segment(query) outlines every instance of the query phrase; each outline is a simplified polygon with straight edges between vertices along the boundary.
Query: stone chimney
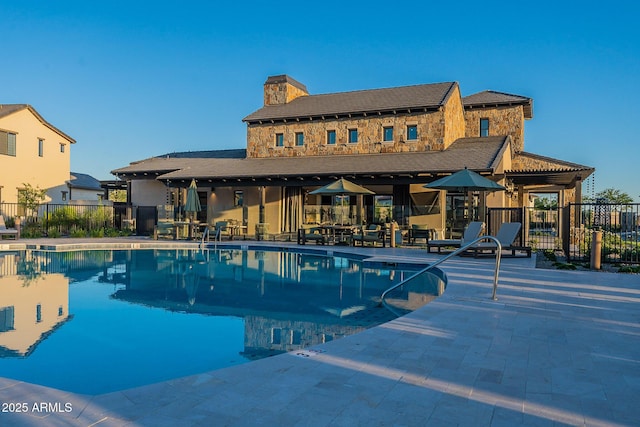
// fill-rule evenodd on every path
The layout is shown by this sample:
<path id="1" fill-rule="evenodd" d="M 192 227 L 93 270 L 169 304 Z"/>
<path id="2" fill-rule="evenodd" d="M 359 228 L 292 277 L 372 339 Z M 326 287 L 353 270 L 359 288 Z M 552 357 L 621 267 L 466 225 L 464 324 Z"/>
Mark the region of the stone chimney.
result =
<path id="1" fill-rule="evenodd" d="M 306 86 L 286 75 L 279 75 L 277 76 L 269 76 L 264 85 L 264 106 L 285 104 L 299 97 L 309 95 Z"/>

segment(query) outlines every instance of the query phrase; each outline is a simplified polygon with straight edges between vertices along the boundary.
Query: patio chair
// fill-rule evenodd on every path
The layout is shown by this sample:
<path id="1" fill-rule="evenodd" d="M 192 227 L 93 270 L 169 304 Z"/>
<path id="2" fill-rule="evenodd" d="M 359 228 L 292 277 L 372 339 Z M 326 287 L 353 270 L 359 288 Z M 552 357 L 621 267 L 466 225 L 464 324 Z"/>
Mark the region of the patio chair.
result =
<path id="1" fill-rule="evenodd" d="M 431 248 L 433 247 L 437 248 L 437 252 L 441 254 L 441 249 L 444 247 L 451 247 L 458 248 L 462 246 L 466 242 L 470 242 L 479 237 L 483 230 L 485 226 L 484 222 L 476 221 L 469 223 L 461 239 L 447 239 L 431 240 L 427 240 L 427 251 L 431 253 Z"/>
<path id="2" fill-rule="evenodd" d="M 4 239 L 5 236 L 11 237 L 15 240 L 17 240 L 19 236 L 19 233 L 17 229 L 10 229 L 6 227 L 6 224 L 3 216 L 1 214 L 0 217 L 0 240 Z"/>
<path id="3" fill-rule="evenodd" d="M 417 224 L 413 224 L 409 232 L 409 243 L 413 245 L 416 243 L 416 239 L 425 239 L 425 242 L 428 242 L 432 235 L 433 231 L 428 225 Z"/>
<path id="4" fill-rule="evenodd" d="M 157 223 L 154 228 L 153 236 L 154 240 L 158 240 L 159 238 L 164 237 L 170 238 L 174 240 L 177 238 L 177 229 L 174 224 L 173 220 L 160 219 Z"/>
<path id="5" fill-rule="evenodd" d="M 381 243 L 382 247 L 386 247 L 386 230 L 382 229 L 381 225 L 375 224 L 370 224 L 366 229 L 360 228 L 359 232 L 354 233 L 352 237 L 353 247 L 359 241 L 362 247 L 365 242 L 370 242 L 374 247 L 376 243 Z"/>
<path id="6" fill-rule="evenodd" d="M 297 243 L 304 245 L 308 241 L 315 241 L 316 244 L 321 244 L 323 245 L 327 243 L 326 236 L 321 227 L 317 226 L 304 226 L 298 230 L 298 234 Z"/>
<path id="7" fill-rule="evenodd" d="M 516 256 L 516 252 L 525 252 L 527 257 L 531 257 L 531 247 L 519 246 L 514 246 L 514 243 L 519 233 L 522 226 L 520 222 L 514 222 L 510 223 L 502 223 L 495 237 L 500 243 L 503 250 L 511 251 L 511 256 Z M 475 257 L 485 254 L 494 255 L 497 248 L 497 245 L 492 241 L 488 241 L 486 242 L 481 242 L 475 245 L 466 252 L 471 254 Z"/>

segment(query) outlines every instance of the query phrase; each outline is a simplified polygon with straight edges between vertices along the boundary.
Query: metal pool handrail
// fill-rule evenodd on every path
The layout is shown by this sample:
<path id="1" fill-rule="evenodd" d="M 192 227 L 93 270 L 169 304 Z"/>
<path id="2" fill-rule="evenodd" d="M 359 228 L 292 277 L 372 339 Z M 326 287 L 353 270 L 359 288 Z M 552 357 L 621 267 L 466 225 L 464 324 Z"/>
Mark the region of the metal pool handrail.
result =
<path id="1" fill-rule="evenodd" d="M 210 236 L 210 231 L 209 227 L 205 227 L 204 231 L 203 232 L 201 242 L 199 246 L 203 249 L 205 242 L 205 237 L 207 240 L 207 242 L 209 242 Z M 217 243 L 219 239 L 221 242 L 221 228 L 217 227 L 215 228 L 214 241 L 214 246 L 217 250 Z"/>
<path id="2" fill-rule="evenodd" d="M 380 301 L 380 305 L 384 304 L 384 299 L 389 292 L 405 284 L 409 281 L 421 275 L 452 257 L 461 253 L 472 247 L 474 245 L 485 240 L 491 240 L 495 242 L 497 246 L 496 249 L 496 259 L 494 279 L 492 299 L 497 301 L 497 288 L 502 246 L 499 240 L 493 236 L 488 235 L 480 237 L 450 253 L 411 276 L 392 286 L 382 293 Z"/>

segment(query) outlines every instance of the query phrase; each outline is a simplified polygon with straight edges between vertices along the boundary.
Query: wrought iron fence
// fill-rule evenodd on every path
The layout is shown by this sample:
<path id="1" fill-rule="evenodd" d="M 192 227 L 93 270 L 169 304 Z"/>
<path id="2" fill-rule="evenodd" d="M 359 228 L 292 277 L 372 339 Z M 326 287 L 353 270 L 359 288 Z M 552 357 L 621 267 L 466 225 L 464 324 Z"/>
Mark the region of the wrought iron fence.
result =
<path id="1" fill-rule="evenodd" d="M 39 205 L 33 209 L 28 209 L 23 205 L 15 203 L 0 203 L 0 212 L 4 217 L 8 227 L 14 227 L 19 219 L 23 237 L 82 235 L 98 235 L 108 229 L 115 229 L 116 225 L 114 221 L 115 213 L 114 206 L 110 204 L 98 204 L 94 205 L 84 204 L 54 204 L 48 203 Z"/>
<path id="2" fill-rule="evenodd" d="M 640 263 L 640 203 L 629 204 L 583 203 L 581 204 L 571 204 L 565 208 L 564 234 L 568 237 L 564 239 L 564 249 L 569 261 L 586 261 L 590 259 L 594 231 L 602 231 L 601 262 L 606 263 L 623 263 L 636 264 Z"/>

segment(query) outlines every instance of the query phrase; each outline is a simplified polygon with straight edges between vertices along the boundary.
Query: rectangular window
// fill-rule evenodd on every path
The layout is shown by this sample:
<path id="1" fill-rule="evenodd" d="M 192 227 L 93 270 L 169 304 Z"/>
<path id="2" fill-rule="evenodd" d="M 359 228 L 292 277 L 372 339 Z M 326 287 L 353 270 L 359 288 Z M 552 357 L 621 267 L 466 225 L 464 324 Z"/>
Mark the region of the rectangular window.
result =
<path id="1" fill-rule="evenodd" d="M 44 140 L 40 139 L 38 139 L 38 155 L 39 157 L 43 157 L 44 144 Z"/>
<path id="2" fill-rule="evenodd" d="M 239 206 L 243 206 L 243 190 L 237 190 L 235 191 L 234 192 L 234 206 L 239 207 Z"/>
<path id="3" fill-rule="evenodd" d="M 41 304 L 37 304 L 36 309 L 36 322 L 39 323 L 42 321 L 42 309 Z"/>
<path id="4" fill-rule="evenodd" d="M 383 130 L 383 141 L 386 142 L 392 142 L 393 140 L 393 127 L 384 127 Z"/>
<path id="5" fill-rule="evenodd" d="M 61 193 L 61 197 L 62 201 L 66 201 L 67 200 L 67 196 L 68 192 L 66 191 L 62 191 Z"/>
<path id="6" fill-rule="evenodd" d="M 63 153 L 65 152 L 65 145 L 61 143 L 60 146 L 60 152 Z"/>
<path id="7" fill-rule="evenodd" d="M 417 140 L 418 138 L 417 125 L 408 125 L 407 128 L 407 140 Z"/>
<path id="8" fill-rule="evenodd" d="M 4 332 L 14 330 L 14 306 L 10 306 L 6 307 L 0 308 L 0 332 Z"/>
<path id="9" fill-rule="evenodd" d="M 11 156 L 16 156 L 16 134 L 2 131 L 0 131 L 0 154 Z"/>
<path id="10" fill-rule="evenodd" d="M 489 136 L 489 119 L 485 118 L 481 118 L 480 121 L 480 137 L 485 137 Z"/>
<path id="11" fill-rule="evenodd" d="M 336 131 L 334 130 L 331 130 L 327 131 L 327 144 L 330 145 L 335 145 L 336 143 Z"/>
<path id="12" fill-rule="evenodd" d="M 275 143 L 276 147 L 283 147 L 284 145 L 284 139 L 283 134 L 280 133 L 275 135 Z"/>
<path id="13" fill-rule="evenodd" d="M 304 134 L 301 132 L 297 132 L 299 133 L 295 133 L 295 145 L 298 146 L 303 146 L 304 144 Z"/>
<path id="14" fill-rule="evenodd" d="M 349 143 L 357 143 L 358 141 L 358 130 L 356 129 L 349 129 L 348 133 L 349 137 L 349 140 L 348 138 Z"/>

